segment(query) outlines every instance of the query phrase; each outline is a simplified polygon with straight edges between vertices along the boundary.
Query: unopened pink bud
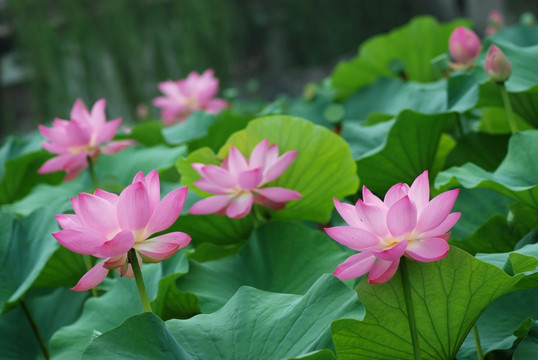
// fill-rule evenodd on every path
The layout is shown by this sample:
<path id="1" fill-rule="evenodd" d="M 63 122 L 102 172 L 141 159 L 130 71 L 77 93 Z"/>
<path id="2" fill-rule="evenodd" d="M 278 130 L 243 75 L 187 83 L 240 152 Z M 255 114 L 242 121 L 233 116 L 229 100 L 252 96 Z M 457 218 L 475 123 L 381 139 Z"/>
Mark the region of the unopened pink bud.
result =
<path id="1" fill-rule="evenodd" d="M 461 26 L 456 28 L 450 36 L 449 45 L 450 54 L 457 63 L 464 64 L 471 64 L 475 58 L 479 55 L 482 47 L 481 42 L 477 35 L 471 30 Z"/>
<path id="2" fill-rule="evenodd" d="M 510 76 L 512 72 L 512 68 L 511 64 L 502 51 L 495 45 L 490 45 L 490 46 L 486 55 L 485 64 L 485 71 L 488 76 L 490 80 L 496 83 L 502 83 L 506 81 Z"/>

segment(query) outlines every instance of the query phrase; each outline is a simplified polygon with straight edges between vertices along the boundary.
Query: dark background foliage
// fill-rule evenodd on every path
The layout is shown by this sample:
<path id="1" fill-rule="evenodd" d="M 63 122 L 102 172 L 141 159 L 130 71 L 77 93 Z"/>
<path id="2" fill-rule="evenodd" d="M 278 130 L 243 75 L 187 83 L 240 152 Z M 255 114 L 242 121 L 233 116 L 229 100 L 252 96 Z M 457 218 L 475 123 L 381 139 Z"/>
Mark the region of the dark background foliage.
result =
<path id="1" fill-rule="evenodd" d="M 387 31 L 405 23 L 414 15 L 431 14 L 443 22 L 461 16 L 473 17 L 477 32 L 482 32 L 490 9 L 497 8 L 504 12 L 509 22 L 525 10 L 532 10 L 532 1 L 438 0 L 379 0 L 375 1 L 335 0 L 118 0 L 110 1 L 78 0 L 0 0 L 0 135 L 34 129 L 37 123 L 50 121 L 55 117 L 66 118 L 75 98 L 82 98 L 89 106 L 100 98 L 107 98 L 109 117 L 122 117 L 131 124 L 140 115 L 149 112 L 153 117 L 159 114 L 149 103 L 158 93 L 156 84 L 167 79 L 180 79 L 193 70 L 202 71 L 210 67 L 215 69 L 225 96 L 260 97 L 271 100 L 281 92 L 297 95 L 308 81 L 319 81 L 329 74 L 338 60 L 354 55 L 360 43 L 370 36 Z"/>

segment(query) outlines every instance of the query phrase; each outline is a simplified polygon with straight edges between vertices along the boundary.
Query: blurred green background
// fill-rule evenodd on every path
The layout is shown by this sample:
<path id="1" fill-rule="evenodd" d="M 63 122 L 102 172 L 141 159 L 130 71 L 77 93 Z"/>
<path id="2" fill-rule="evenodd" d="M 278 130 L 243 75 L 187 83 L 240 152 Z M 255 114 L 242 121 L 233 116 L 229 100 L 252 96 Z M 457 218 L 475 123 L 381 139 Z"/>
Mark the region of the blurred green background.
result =
<path id="1" fill-rule="evenodd" d="M 490 9 L 499 9 L 504 12 L 508 23 L 524 11 L 537 10 L 535 0 L 374 0 L 76 0 L 0 0 L 0 138 L 11 133 L 32 130 L 38 123 L 49 122 L 55 117 L 66 118 L 76 98 L 81 98 L 90 106 L 99 98 L 107 98 L 107 112 L 110 118 L 123 117 L 127 123 L 136 121 L 137 113 L 149 111 L 150 116 L 158 117 L 158 111 L 151 106 L 151 99 L 158 95 L 157 83 L 169 79 L 175 80 L 184 77 L 192 70 L 202 71 L 212 66 L 221 80 L 221 89 L 231 88 L 242 97 L 260 97 L 271 100 L 281 92 L 297 95 L 308 81 L 319 81 L 330 73 L 337 61 L 354 55 L 360 43 L 367 38 L 406 23 L 411 17 L 421 14 L 432 14 L 442 21 L 464 16 L 473 18 L 476 30 L 482 32 Z"/>

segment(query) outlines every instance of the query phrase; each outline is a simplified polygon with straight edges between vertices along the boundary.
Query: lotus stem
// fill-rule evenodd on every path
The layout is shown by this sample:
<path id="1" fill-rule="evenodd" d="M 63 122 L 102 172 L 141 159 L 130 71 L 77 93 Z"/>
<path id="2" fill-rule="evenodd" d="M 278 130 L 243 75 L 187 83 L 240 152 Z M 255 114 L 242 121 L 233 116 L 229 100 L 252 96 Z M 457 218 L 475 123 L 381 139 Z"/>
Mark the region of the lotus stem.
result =
<path id="1" fill-rule="evenodd" d="M 94 163 L 91 157 L 89 156 L 88 155 L 87 159 L 89 166 L 89 171 L 91 175 L 92 181 L 95 189 L 97 189 L 99 188 L 99 184 L 97 176 L 95 170 Z"/>
<path id="2" fill-rule="evenodd" d="M 402 257 L 402 260 L 399 268 L 401 276 L 403 289 L 407 312 L 407 316 L 410 330 L 413 349 L 414 357 L 415 360 L 421 360 L 421 353 L 419 341 L 414 308 L 411 293 L 411 287 L 407 265 L 407 261 L 410 261 L 406 257 Z"/>
<path id="3" fill-rule="evenodd" d="M 507 112 L 508 121 L 512 134 L 516 133 L 517 131 L 517 124 L 516 124 L 511 104 L 508 93 L 507 94 L 506 88 L 504 84 L 499 85 L 501 86 L 501 92 L 505 108 L 506 114 Z"/>
<path id="4" fill-rule="evenodd" d="M 40 331 L 24 300 L 21 300 L 20 304 L 26 316 L 34 334 L 43 354 L 44 358 L 48 360 L 49 358 L 50 360 L 50 355 L 44 339 Z"/>
<path id="5" fill-rule="evenodd" d="M 484 358 L 481 345 L 480 340 L 478 329 L 476 323 L 473 327 L 473 335 L 474 337 L 477 354 L 477 359 L 479 360 L 483 360 Z"/>
<path id="6" fill-rule="evenodd" d="M 152 312 L 152 310 L 143 279 L 142 273 L 137 258 L 136 251 L 133 247 L 128 253 L 128 260 L 132 267 L 134 274 L 140 298 L 144 311 L 145 312 Z"/>

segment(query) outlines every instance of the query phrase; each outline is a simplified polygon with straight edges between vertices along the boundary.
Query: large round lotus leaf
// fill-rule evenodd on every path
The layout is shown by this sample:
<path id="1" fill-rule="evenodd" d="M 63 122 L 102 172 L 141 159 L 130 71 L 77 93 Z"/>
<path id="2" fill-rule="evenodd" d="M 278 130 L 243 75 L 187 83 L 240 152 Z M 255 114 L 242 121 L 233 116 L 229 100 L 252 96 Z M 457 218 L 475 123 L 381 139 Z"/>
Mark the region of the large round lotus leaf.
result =
<path id="1" fill-rule="evenodd" d="M 269 143 L 278 145 L 280 155 L 288 151 L 294 150 L 298 152 L 297 157 L 279 178 L 267 185 L 295 190 L 302 195 L 301 199 L 292 201 L 286 204 L 286 208 L 278 211 L 270 211 L 271 217 L 278 219 L 299 219 L 310 220 L 324 223 L 329 220 L 334 207 L 332 198 L 342 198 L 348 195 L 355 193 L 358 187 L 358 178 L 356 174 L 356 166 L 351 156 L 348 144 L 338 136 L 324 127 L 316 125 L 304 119 L 285 116 L 271 116 L 252 120 L 246 128 L 232 135 L 216 156 L 220 159 L 224 159 L 228 153 L 231 146 L 235 146 L 244 156 L 249 157 L 254 147 L 264 139 L 269 139 Z M 182 182 L 189 186 L 200 177 L 189 165 L 194 162 L 209 163 L 219 163 L 209 149 L 203 148 L 193 153 L 186 159 L 181 159 L 177 165 L 182 177 Z M 206 196 L 210 194 L 199 192 Z"/>
<path id="2" fill-rule="evenodd" d="M 358 56 L 349 62 L 343 62 L 338 65 L 331 77 L 332 84 L 338 91 L 340 96 L 348 96 L 359 88 L 374 83 L 377 78 L 382 75 L 395 77 L 399 75 L 397 71 L 390 71 L 391 63 L 397 62 L 406 79 L 422 82 L 434 81 L 441 78 L 442 74 L 436 71 L 430 63 L 431 59 L 448 51 L 448 43 L 450 35 L 456 26 L 469 25 L 467 20 L 458 20 L 445 24 L 440 24 L 432 17 L 423 16 L 414 18 L 411 22 L 386 34 L 374 37 L 367 41 L 360 47 Z"/>
<path id="3" fill-rule="evenodd" d="M 538 157 L 538 129 L 515 133 L 510 139 L 508 147 L 508 152 L 504 160 L 494 172 L 488 172 L 472 163 L 467 163 L 460 167 L 453 167 L 440 173 L 436 179 L 435 186 L 444 189 L 460 185 L 469 188 L 481 187 L 490 189 L 517 200 L 521 201 L 530 206 L 538 209 L 538 163 L 536 160 Z"/>
<path id="4" fill-rule="evenodd" d="M 369 189 L 382 196 L 393 184 L 400 182 L 411 184 L 415 178 L 425 170 L 433 170 L 443 130 L 448 122 L 454 118 L 452 114 L 423 115 L 412 111 L 404 111 L 394 120 L 370 126 L 363 126 L 350 121 L 345 123 L 341 136 L 350 143 L 353 156 L 357 161 L 357 171 L 362 181 Z M 435 174 L 431 171 L 429 176 L 433 178 Z"/>
<path id="5" fill-rule="evenodd" d="M 510 291 L 517 280 L 496 267 L 478 260 L 462 250 L 453 247 L 444 260 L 428 263 L 415 262 L 406 259 L 408 267 L 417 326 L 418 338 L 423 359 L 453 359 L 474 323 L 484 309 L 496 298 Z M 381 285 L 371 285 L 363 278 L 357 289 L 360 300 L 366 308 L 366 314 L 363 321 L 347 319 L 339 320 L 333 323 L 332 331 L 338 359 L 359 359 L 378 360 L 393 359 L 406 360 L 414 358 L 400 271 L 388 282 Z"/>

